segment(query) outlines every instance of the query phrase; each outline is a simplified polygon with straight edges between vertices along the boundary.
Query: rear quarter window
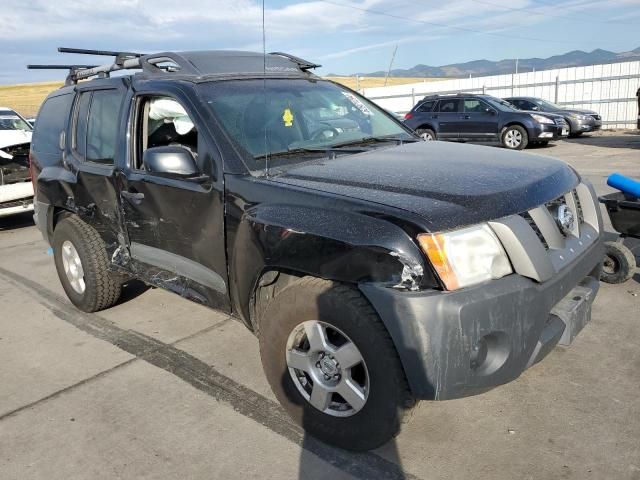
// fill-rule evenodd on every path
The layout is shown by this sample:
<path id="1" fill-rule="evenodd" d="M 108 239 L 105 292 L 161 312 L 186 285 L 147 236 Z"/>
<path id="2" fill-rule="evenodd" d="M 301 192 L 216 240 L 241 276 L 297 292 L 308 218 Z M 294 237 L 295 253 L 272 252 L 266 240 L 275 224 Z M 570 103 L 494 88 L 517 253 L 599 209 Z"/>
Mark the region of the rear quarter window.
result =
<path id="1" fill-rule="evenodd" d="M 41 153 L 59 153 L 60 149 L 59 145 L 61 132 L 66 130 L 70 110 L 74 95 L 70 93 L 48 98 L 42 106 L 38 115 L 37 125 L 35 127 L 32 139 L 32 150 Z"/>

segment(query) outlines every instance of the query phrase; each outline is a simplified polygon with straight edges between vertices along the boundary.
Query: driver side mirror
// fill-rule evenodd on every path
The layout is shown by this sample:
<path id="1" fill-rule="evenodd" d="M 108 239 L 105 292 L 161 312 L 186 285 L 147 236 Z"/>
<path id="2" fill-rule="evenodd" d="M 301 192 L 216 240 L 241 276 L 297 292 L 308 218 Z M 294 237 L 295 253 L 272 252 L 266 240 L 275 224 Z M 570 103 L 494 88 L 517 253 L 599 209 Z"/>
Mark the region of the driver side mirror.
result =
<path id="1" fill-rule="evenodd" d="M 538 111 L 540 110 L 540 107 L 536 105 L 534 105 L 531 109 L 531 110 Z"/>
<path id="2" fill-rule="evenodd" d="M 490 108 L 486 108 L 485 111 L 487 113 L 491 115 L 496 115 L 496 111 Z"/>
<path id="3" fill-rule="evenodd" d="M 143 164 L 147 172 L 167 176 L 185 178 L 194 177 L 199 175 L 199 171 L 193 154 L 186 148 L 179 146 L 162 146 L 149 148 L 143 152 Z"/>

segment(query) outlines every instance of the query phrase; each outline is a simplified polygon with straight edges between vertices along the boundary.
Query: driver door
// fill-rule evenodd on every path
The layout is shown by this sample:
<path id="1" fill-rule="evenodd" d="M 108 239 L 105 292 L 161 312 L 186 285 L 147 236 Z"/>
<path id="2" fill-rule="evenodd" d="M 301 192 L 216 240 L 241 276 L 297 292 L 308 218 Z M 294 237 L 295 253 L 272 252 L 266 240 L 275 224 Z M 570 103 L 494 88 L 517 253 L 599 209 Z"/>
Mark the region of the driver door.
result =
<path id="1" fill-rule="evenodd" d="M 218 153 L 202 135 L 201 121 L 185 97 L 138 93 L 132 102 L 129 162 L 123 172 L 120 192 L 131 257 L 145 270 L 144 278 L 198 302 L 230 312 L 227 283 L 224 235 L 223 184 Z M 190 152 L 197 167 L 198 174 L 188 177 L 168 172 L 152 172 L 144 160 L 146 151 L 170 146 Z"/>

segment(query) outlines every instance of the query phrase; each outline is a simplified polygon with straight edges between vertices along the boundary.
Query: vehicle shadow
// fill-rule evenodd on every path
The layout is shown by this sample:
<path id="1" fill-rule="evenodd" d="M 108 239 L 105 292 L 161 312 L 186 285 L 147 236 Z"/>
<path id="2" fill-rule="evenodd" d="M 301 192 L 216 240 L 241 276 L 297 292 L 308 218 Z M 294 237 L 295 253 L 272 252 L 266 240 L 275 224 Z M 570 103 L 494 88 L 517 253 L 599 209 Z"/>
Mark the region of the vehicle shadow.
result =
<path id="1" fill-rule="evenodd" d="M 17 229 L 29 227 L 34 225 L 33 216 L 33 212 L 27 212 L 0 218 L 0 231 L 15 230 Z"/>
<path id="2" fill-rule="evenodd" d="M 636 131 L 632 131 L 614 135 L 586 135 L 566 140 L 570 143 L 574 143 L 609 148 L 640 149 L 640 134 Z"/>
<path id="3" fill-rule="evenodd" d="M 143 294 L 147 291 L 152 288 L 152 287 L 139 280 L 131 280 L 124 283 L 122 287 L 122 291 L 121 295 L 116 304 L 117 305 L 123 304 L 133 300 Z"/>

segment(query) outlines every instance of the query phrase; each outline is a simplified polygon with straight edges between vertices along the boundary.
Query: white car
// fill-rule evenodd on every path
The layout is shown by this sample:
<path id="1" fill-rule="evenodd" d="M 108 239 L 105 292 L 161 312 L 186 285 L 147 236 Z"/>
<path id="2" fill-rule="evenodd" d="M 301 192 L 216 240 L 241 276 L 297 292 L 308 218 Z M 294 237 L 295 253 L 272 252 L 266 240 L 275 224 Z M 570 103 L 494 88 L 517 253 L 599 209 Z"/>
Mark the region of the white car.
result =
<path id="1" fill-rule="evenodd" d="M 31 181 L 29 165 L 29 152 L 32 134 L 32 127 L 25 119 L 16 112 L 8 108 L 0 107 L 0 217 L 16 214 L 33 210 L 33 187 Z"/>

